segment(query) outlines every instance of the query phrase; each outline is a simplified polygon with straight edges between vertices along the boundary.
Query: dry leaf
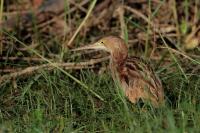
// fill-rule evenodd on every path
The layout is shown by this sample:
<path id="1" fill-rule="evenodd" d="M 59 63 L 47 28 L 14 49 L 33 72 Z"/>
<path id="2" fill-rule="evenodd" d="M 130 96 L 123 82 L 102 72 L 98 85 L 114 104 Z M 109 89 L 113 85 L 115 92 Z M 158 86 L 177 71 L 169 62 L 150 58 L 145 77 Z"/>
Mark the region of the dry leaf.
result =
<path id="1" fill-rule="evenodd" d="M 185 39 L 185 43 L 184 48 L 187 50 L 191 50 L 195 48 L 199 45 L 199 38 L 195 37 L 191 37 L 193 38 L 187 38 Z"/>

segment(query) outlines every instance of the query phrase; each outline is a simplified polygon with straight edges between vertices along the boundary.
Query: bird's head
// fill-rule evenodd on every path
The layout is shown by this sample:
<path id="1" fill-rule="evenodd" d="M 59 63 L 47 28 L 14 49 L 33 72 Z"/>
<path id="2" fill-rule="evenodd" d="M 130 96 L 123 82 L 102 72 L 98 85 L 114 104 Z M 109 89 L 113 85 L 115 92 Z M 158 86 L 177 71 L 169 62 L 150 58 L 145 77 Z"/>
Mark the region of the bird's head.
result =
<path id="1" fill-rule="evenodd" d="M 91 45 L 89 45 L 75 49 L 74 51 L 81 50 L 89 49 L 102 50 L 109 52 L 111 55 L 112 59 L 117 61 L 121 60 L 121 61 L 127 58 L 128 52 L 128 50 L 124 40 L 118 37 L 112 36 L 107 36 L 109 37 L 105 37 L 99 40 L 95 43 Z"/>

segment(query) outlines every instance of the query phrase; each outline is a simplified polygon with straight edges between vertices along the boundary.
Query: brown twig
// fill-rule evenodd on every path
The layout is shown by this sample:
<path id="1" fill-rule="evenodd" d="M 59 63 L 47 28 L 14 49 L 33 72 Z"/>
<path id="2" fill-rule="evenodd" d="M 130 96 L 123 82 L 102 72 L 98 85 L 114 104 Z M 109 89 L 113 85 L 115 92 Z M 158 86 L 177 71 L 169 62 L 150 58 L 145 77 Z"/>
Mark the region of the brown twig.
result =
<path id="1" fill-rule="evenodd" d="M 0 73 L 3 73 L 1 72 L 6 73 L 16 72 L 16 71 L 20 69 L 15 70 L 17 69 L 8 68 L 4 68 L 6 69 L 0 69 Z"/>
<path id="2" fill-rule="evenodd" d="M 87 13 L 87 10 L 80 4 L 79 4 L 76 2 L 72 0 L 71 0 L 68 2 L 72 4 L 76 7 L 78 8 L 76 9 L 80 9 L 82 12 Z"/>
<path id="3" fill-rule="evenodd" d="M 9 61 L 21 60 L 29 62 L 32 61 L 44 62 L 44 60 L 40 58 L 34 57 L 0 57 L 0 60 L 11 60 Z M 49 60 L 50 60 L 50 59 L 49 58 Z"/>
<path id="4" fill-rule="evenodd" d="M 102 57 L 104 58 L 97 59 L 93 59 L 89 61 L 85 62 L 75 63 L 50 63 L 37 66 L 29 67 L 26 68 L 20 71 L 19 71 L 9 74 L 4 75 L 0 77 L 0 84 L 5 81 L 8 80 L 19 77 L 25 75 L 29 75 L 35 73 L 33 72 L 38 72 L 40 70 L 49 70 L 49 71 L 54 69 L 58 67 L 60 67 L 66 70 L 73 69 L 78 69 L 91 68 L 92 66 L 92 65 L 105 61 L 109 59 L 109 57 Z"/>
<path id="5" fill-rule="evenodd" d="M 166 33 L 171 32 L 175 30 L 175 27 L 170 25 L 169 25 L 165 27 L 155 27 L 155 24 L 154 26 L 153 22 L 150 21 L 150 19 L 139 11 L 128 6 L 123 6 L 124 8 L 125 9 L 131 12 L 141 18 L 149 24 L 155 31 L 155 32 L 160 33 Z"/>
<path id="6" fill-rule="evenodd" d="M 124 20 L 124 8 L 121 6 L 120 5 L 116 11 L 118 14 L 120 24 L 121 30 L 121 36 L 120 34 L 121 38 L 125 39 L 123 38 L 125 38 L 126 26 Z"/>
<path id="7" fill-rule="evenodd" d="M 158 47 L 162 49 L 167 49 L 172 52 L 178 54 L 191 61 L 195 62 L 195 63 L 200 65 L 200 62 L 199 61 L 194 59 L 186 54 L 185 52 L 173 49 L 174 48 L 166 47 Z"/>
<path id="8" fill-rule="evenodd" d="M 149 21 L 148 17 L 147 17 L 139 11 L 128 6 L 123 6 L 124 8 L 125 9 L 133 13 L 144 20 L 153 27 L 153 23 L 150 21 Z"/>

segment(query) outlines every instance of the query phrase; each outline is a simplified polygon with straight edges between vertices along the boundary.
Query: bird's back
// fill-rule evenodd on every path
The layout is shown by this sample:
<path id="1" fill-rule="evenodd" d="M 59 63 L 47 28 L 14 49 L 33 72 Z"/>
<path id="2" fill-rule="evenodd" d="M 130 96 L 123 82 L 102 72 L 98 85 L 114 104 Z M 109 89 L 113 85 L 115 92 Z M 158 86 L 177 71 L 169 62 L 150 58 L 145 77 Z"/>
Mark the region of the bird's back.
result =
<path id="1" fill-rule="evenodd" d="M 140 98 L 144 100 L 148 100 L 153 103 L 153 105 L 157 106 L 162 103 L 164 102 L 164 94 L 162 85 L 160 80 L 156 75 L 153 70 L 150 64 L 142 59 L 137 57 L 128 57 L 126 61 L 123 68 L 120 70 L 119 75 L 120 81 L 124 90 L 126 95 L 131 102 L 136 103 Z"/>

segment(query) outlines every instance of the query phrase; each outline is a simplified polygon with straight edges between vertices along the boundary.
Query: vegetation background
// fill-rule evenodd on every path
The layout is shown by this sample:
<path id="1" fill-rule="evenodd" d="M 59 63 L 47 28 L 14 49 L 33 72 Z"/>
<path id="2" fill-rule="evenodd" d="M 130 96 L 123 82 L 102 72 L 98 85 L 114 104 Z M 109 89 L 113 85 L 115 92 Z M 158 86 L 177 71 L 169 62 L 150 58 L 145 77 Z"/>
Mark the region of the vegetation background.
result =
<path id="1" fill-rule="evenodd" d="M 10 0 L 1 0 L 0 7 L 0 71 L 1 75 L 0 80 L 0 132 L 109 132 L 164 132 L 185 133 L 200 132 L 200 49 L 199 45 L 200 41 L 200 0 L 102 0 L 18 0 L 14 1 Z M 162 81 L 165 92 L 166 106 L 156 109 L 148 105 L 139 103 L 135 105 L 131 104 L 127 99 L 122 96 L 112 80 L 108 66 L 108 59 L 107 54 L 97 51 L 87 51 L 80 53 L 70 51 L 70 49 L 89 44 L 106 35 L 115 35 L 120 36 L 125 39 L 129 48 L 129 54 L 142 57 L 151 62 L 156 72 Z"/>

